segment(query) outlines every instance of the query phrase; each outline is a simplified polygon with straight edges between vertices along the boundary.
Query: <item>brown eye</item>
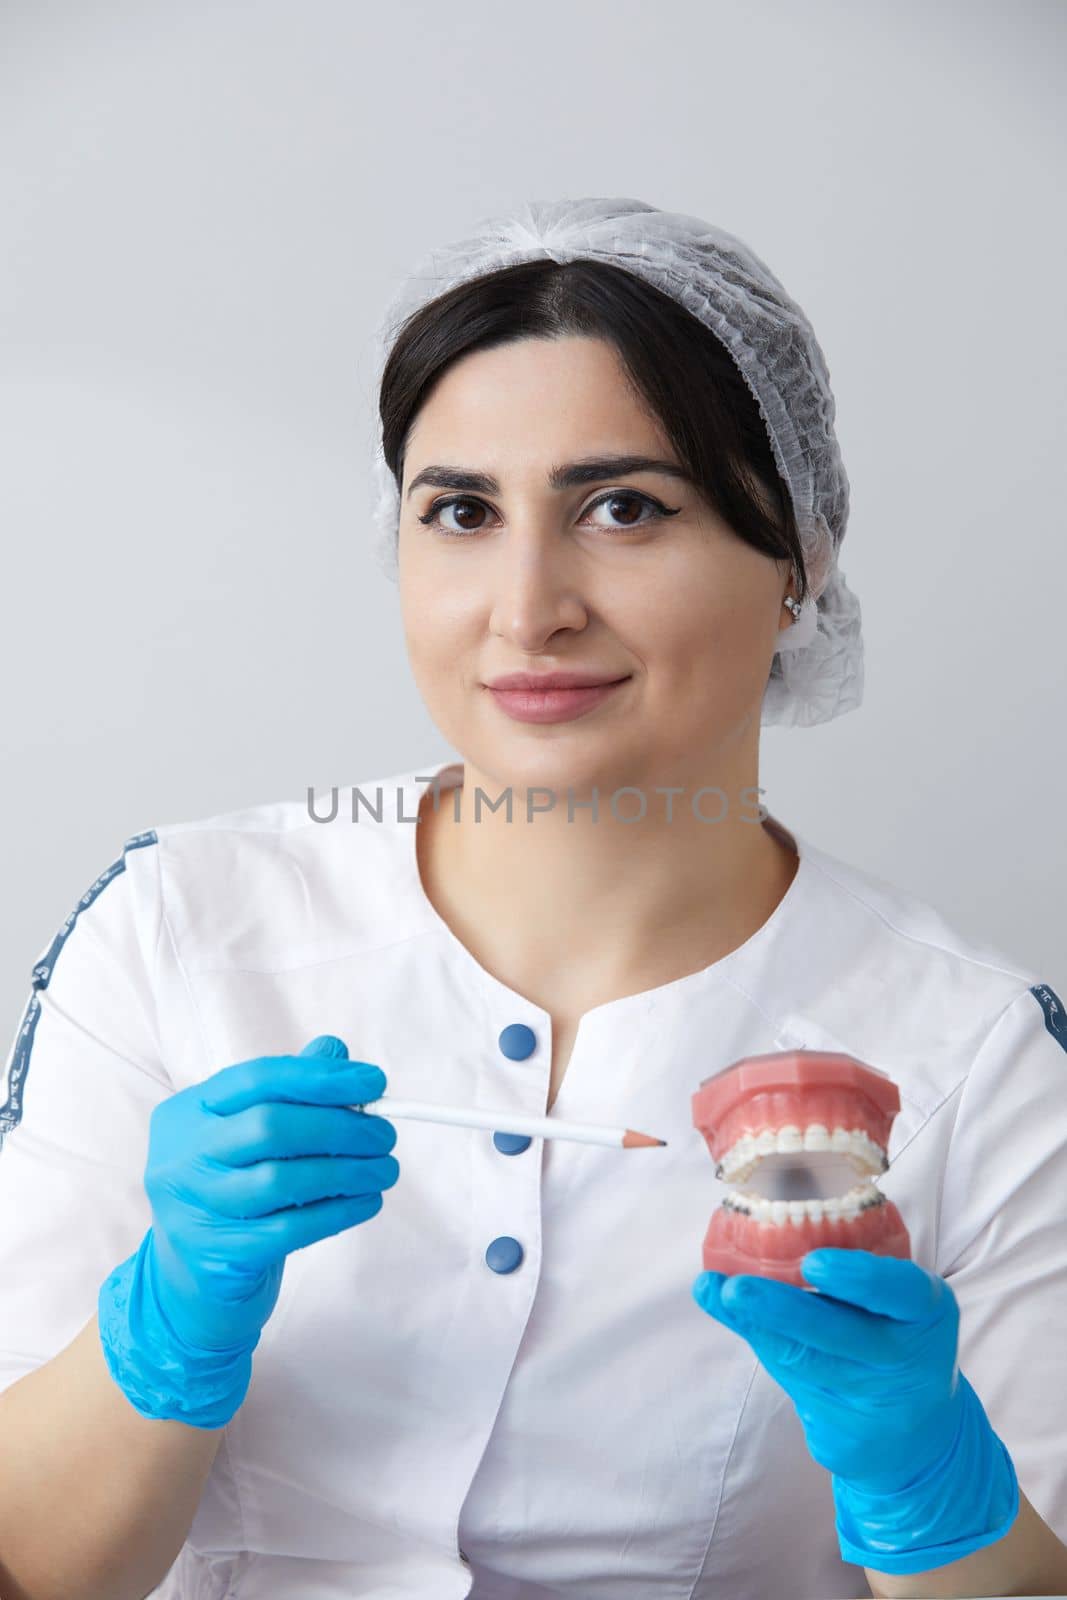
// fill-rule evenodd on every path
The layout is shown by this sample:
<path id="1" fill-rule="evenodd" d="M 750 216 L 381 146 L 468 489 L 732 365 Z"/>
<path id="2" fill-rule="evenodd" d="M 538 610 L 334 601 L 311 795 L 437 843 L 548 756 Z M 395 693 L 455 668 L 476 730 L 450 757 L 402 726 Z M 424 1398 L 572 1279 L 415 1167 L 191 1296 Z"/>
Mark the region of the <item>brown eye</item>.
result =
<path id="1" fill-rule="evenodd" d="M 450 528 L 440 523 L 439 518 L 441 513 L 446 510 L 455 510 L 458 518 L 470 515 L 469 507 L 482 511 L 486 509 L 482 502 L 471 497 L 456 496 L 434 503 L 426 514 L 419 517 L 418 521 L 425 525 L 435 527 L 444 534 L 453 536 L 460 534 L 480 531 L 482 525 L 471 526 L 463 524 L 456 528 Z"/>
<path id="2" fill-rule="evenodd" d="M 596 502 L 590 507 L 590 511 L 598 509 L 602 506 L 610 506 L 612 510 L 612 516 L 616 514 L 615 508 L 629 504 L 633 513 L 630 517 L 623 517 L 622 521 L 625 526 L 639 525 L 637 521 L 644 506 L 654 504 L 644 496 L 629 492 L 615 493 L 603 498 Z"/>
<path id="3" fill-rule="evenodd" d="M 652 496 L 639 491 L 608 491 L 597 499 L 587 510 L 586 515 L 603 506 L 609 506 L 614 516 L 614 508 L 629 502 L 640 510 L 647 509 L 650 514 L 638 520 L 632 518 L 597 525 L 605 531 L 625 532 L 632 529 L 640 531 L 657 522 L 677 514 L 681 508 L 668 508 Z"/>

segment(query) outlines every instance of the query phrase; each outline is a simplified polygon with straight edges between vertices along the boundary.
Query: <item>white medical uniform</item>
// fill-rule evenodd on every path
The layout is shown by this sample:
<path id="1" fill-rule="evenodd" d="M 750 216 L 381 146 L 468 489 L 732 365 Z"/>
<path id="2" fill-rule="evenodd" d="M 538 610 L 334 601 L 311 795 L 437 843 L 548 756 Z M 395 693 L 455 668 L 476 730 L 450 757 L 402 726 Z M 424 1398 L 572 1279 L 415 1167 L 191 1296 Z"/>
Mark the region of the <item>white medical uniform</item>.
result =
<path id="1" fill-rule="evenodd" d="M 793 1404 L 741 1339 L 703 1312 L 690 1295 L 709 1218 L 725 1193 L 690 1110 L 699 1081 L 743 1056 L 794 1047 L 845 1051 L 891 1075 L 902 1094 L 881 1186 L 901 1210 L 919 1263 L 948 1277 L 961 1306 L 961 1364 L 1014 1457 L 1022 1489 L 1067 1541 L 1067 1200 L 1067 1023 L 1054 991 L 1036 975 L 960 934 L 931 908 L 785 832 L 801 856 L 795 879 L 767 923 L 737 950 L 703 970 L 585 1012 L 553 1115 L 646 1130 L 669 1144 L 635 1152 L 541 1138 L 509 1154 L 489 1131 L 396 1120 L 399 1178 L 375 1218 L 288 1256 L 279 1302 L 256 1349 L 250 1393 L 226 1430 L 185 1546 L 156 1595 L 176 1600 L 744 1600 L 865 1595 L 865 1574 L 838 1556 L 830 1475 L 810 1457 Z M 434 764 L 356 786 L 384 816 L 351 822 L 347 789 L 334 822 L 312 821 L 305 801 L 272 804 L 138 834 L 89 892 L 34 970 L 32 998 L 0 1085 L 0 1389 L 59 1353 L 94 1314 L 101 1280 L 137 1247 L 152 1219 L 143 1183 L 149 1115 L 157 1102 L 236 1061 L 298 1050 L 326 1032 L 387 1072 L 389 1094 L 501 1110 L 544 1115 L 550 1074 L 551 1016 L 484 970 L 430 905 L 417 868 L 414 817 L 436 770 L 446 786 L 462 780 L 461 764 Z"/>

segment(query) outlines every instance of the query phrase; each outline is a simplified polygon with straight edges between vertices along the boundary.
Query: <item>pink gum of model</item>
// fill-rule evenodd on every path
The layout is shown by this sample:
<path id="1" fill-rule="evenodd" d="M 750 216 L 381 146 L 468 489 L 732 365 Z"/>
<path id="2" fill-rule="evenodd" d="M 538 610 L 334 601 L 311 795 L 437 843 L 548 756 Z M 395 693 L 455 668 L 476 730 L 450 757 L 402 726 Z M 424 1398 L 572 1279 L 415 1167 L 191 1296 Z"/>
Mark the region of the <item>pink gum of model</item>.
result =
<path id="1" fill-rule="evenodd" d="M 799 1050 L 745 1058 L 705 1081 L 692 1097 L 693 1123 L 704 1137 L 721 1177 L 723 1158 L 744 1138 L 790 1126 L 798 1131 L 803 1144 L 804 1130 L 819 1124 L 825 1136 L 817 1135 L 823 1150 L 836 1150 L 868 1181 L 885 1168 L 890 1129 L 900 1105 L 899 1090 L 888 1076 L 843 1053 Z M 752 1273 L 810 1289 L 799 1269 L 805 1253 L 822 1246 L 864 1249 L 873 1253 L 910 1258 L 910 1238 L 898 1209 L 869 1182 L 858 1208 L 845 1215 L 765 1220 L 751 1213 L 751 1199 L 731 1193 L 713 1214 L 703 1244 L 703 1269 L 727 1273 Z M 751 1176 L 765 1158 L 748 1148 L 747 1156 L 725 1181 L 737 1183 Z M 787 1156 L 775 1152 L 775 1163 L 802 1171 L 820 1158 L 802 1149 Z M 851 1136 L 844 1150 L 840 1130 Z"/>

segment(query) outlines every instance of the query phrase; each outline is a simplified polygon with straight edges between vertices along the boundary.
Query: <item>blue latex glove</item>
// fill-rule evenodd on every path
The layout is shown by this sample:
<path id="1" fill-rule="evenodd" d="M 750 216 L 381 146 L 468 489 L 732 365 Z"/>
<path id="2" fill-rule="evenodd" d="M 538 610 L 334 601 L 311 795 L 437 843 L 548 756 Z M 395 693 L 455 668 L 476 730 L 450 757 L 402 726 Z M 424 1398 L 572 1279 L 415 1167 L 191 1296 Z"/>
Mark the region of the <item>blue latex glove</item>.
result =
<path id="1" fill-rule="evenodd" d="M 384 1118 L 348 1109 L 384 1094 L 386 1078 L 380 1067 L 350 1060 L 343 1040 L 323 1035 L 294 1056 L 263 1057 L 231 1065 L 161 1102 L 151 1113 L 145 1183 L 154 1219 L 138 1250 L 105 1279 L 98 1296 L 99 1330 L 109 1372 L 137 1411 L 151 1418 L 173 1418 L 206 1430 L 224 1426 L 243 1403 L 251 1378 L 252 1354 L 277 1301 L 287 1253 L 371 1218 L 382 1208 L 382 1191 L 396 1182 L 400 1166 L 391 1154 L 396 1128 Z"/>
<path id="2" fill-rule="evenodd" d="M 823 1248 L 804 1256 L 801 1272 L 819 1294 L 758 1276 L 703 1272 L 693 1284 L 693 1296 L 704 1310 L 745 1338 L 768 1372 L 793 1400 L 811 1455 L 832 1474 L 838 1538 L 842 1559 L 881 1572 L 906 1575 L 949 1564 L 1005 1536 L 1019 1509 L 1018 1484 L 1010 1455 L 990 1424 L 978 1397 L 958 1367 L 958 1305 L 949 1283 L 911 1261 L 860 1250 Z"/>

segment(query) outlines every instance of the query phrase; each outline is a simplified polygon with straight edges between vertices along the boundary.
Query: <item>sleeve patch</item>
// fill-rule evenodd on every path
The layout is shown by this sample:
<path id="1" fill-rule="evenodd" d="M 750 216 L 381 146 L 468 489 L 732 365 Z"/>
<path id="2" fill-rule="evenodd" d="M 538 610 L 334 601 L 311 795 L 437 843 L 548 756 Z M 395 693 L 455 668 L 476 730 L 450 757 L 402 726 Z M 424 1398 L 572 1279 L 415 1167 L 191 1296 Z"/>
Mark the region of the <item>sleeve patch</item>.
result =
<path id="1" fill-rule="evenodd" d="M 1047 984 L 1039 984 L 1031 987 L 1030 991 L 1041 1006 L 1044 1016 L 1046 1028 L 1067 1053 L 1067 1010 L 1057 994 Z"/>
<path id="2" fill-rule="evenodd" d="M 4 1072 L 0 1077 L 0 1092 L 7 1083 L 7 1098 L 0 1102 L 0 1149 L 6 1134 L 19 1124 L 22 1113 L 25 1082 L 29 1067 L 33 1041 L 41 1006 L 37 992 L 47 987 L 57 959 L 79 916 L 97 897 L 111 880 L 125 869 L 125 855 L 128 850 L 158 843 L 156 832 L 150 830 L 132 837 L 125 842 L 122 856 L 100 875 L 81 898 L 54 938 L 45 954 L 34 966 L 31 977 L 31 993 Z"/>

